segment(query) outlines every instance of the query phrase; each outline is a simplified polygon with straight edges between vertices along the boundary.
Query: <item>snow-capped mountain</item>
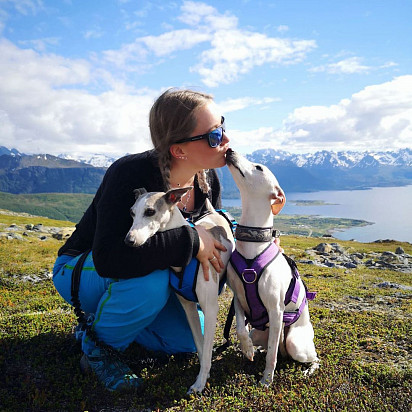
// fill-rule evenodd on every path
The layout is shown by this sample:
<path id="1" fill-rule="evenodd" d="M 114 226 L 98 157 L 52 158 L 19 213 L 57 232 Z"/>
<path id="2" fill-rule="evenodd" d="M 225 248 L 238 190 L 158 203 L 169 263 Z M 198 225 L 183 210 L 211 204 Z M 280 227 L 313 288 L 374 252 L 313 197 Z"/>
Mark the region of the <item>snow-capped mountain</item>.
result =
<path id="1" fill-rule="evenodd" d="M 345 152 L 319 151 L 315 153 L 297 154 L 269 149 L 258 150 L 246 156 L 252 161 L 266 165 L 276 176 L 285 191 L 292 192 L 330 190 L 343 190 L 362 189 L 379 186 L 399 186 L 412 184 L 412 150 L 408 148 L 395 151 L 357 152 L 349 151 Z M 47 154 L 26 155 L 15 149 L 0 148 L 0 191 L 16 193 L 63 192 L 72 192 L 95 193 L 106 170 L 118 157 L 101 154 L 63 154 L 57 157 Z M 220 168 L 217 172 L 221 180 L 224 197 L 238 197 L 239 193 L 227 168 Z"/>
<path id="2" fill-rule="evenodd" d="M 359 152 L 349 151 L 345 152 L 319 151 L 314 153 L 302 154 L 295 154 L 283 151 L 277 151 L 273 149 L 264 149 L 256 151 L 247 156 L 251 161 L 262 163 L 274 163 L 287 161 L 298 167 L 310 168 L 313 167 L 328 167 L 343 168 L 366 167 L 372 167 L 380 165 L 409 167 L 412 166 L 412 149 L 405 148 L 397 151 L 377 152 Z"/>
<path id="3" fill-rule="evenodd" d="M 95 167 L 102 167 L 107 168 L 119 157 L 115 157 L 104 154 L 84 154 L 65 153 L 57 155 L 60 158 L 69 160 L 73 160 L 91 165 Z"/>

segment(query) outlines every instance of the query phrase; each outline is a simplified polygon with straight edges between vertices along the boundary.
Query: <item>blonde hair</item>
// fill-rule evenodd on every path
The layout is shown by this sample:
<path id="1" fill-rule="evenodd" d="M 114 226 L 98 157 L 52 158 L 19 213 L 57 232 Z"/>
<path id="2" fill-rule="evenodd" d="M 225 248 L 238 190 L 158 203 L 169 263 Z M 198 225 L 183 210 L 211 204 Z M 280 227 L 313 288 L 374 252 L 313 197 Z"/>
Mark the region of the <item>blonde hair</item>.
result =
<path id="1" fill-rule="evenodd" d="M 195 110 L 214 100 L 212 96 L 208 94 L 187 89 L 177 89 L 173 88 L 167 90 L 161 95 L 157 99 L 150 110 L 149 119 L 150 132 L 153 145 L 158 155 L 158 159 L 159 165 L 166 188 L 170 189 L 170 170 L 172 157 L 170 152 L 170 148 L 174 143 L 180 139 L 188 136 L 192 133 L 196 126 Z M 199 187 L 204 193 L 208 193 L 210 189 L 206 176 L 205 170 L 202 170 L 197 173 Z"/>

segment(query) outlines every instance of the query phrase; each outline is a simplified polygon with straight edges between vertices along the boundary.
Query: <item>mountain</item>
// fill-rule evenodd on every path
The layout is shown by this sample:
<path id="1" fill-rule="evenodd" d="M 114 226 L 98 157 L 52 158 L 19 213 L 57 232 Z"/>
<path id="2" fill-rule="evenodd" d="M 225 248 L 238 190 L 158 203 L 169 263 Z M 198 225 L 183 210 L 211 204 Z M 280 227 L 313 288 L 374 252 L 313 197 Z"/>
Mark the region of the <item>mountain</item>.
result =
<path id="1" fill-rule="evenodd" d="M 69 160 L 73 160 L 90 165 L 95 167 L 99 167 L 108 168 L 118 157 L 109 156 L 104 154 L 87 154 L 89 155 L 81 154 L 78 155 L 74 154 L 63 153 L 58 155 L 58 157 L 64 159 Z"/>
<path id="2" fill-rule="evenodd" d="M 399 186 L 412 184 L 412 150 L 407 148 L 395 151 L 377 152 L 348 152 L 319 151 L 315 153 L 297 154 L 269 149 L 258 150 L 246 156 L 250 161 L 266 165 L 275 174 L 285 192 L 295 192 L 329 190 L 345 190 L 362 189 L 379 186 Z M 56 156 L 45 154 L 28 155 L 20 153 L 15 149 L 0 148 L 0 191 L 12 193 L 95 193 L 107 168 L 116 158 L 100 154 L 83 155 L 63 154 Z M 239 193 L 227 168 L 221 168 L 216 171 L 220 177 L 225 198 L 238 198 Z"/>
<path id="3" fill-rule="evenodd" d="M 297 154 L 269 149 L 258 150 L 246 156 L 250 161 L 266 165 L 276 176 L 283 189 L 287 192 L 302 192 L 326 190 L 350 190 L 381 186 L 399 186 L 412 184 L 412 150 L 407 148 L 396 151 L 380 152 L 355 152 L 351 151 L 343 152 L 322 151 L 306 154 Z M 224 197 L 238 197 L 238 192 L 226 167 L 218 171 L 224 188 Z"/>
<path id="4" fill-rule="evenodd" d="M 26 155 L 12 149 L 8 153 L 0 155 L 0 192 L 5 192 L 17 194 L 22 193 L 95 193 L 107 168 L 100 168 L 72 160 L 62 159 L 58 157 L 47 154 Z M 9 149 L 1 148 L 3 153 Z"/>

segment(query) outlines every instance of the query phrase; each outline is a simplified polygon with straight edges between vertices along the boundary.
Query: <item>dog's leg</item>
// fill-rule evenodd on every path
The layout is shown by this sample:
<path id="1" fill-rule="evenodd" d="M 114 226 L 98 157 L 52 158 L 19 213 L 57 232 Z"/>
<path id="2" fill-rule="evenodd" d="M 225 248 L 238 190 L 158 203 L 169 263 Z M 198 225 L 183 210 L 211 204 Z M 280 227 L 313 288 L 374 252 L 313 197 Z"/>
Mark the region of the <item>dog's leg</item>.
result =
<path id="1" fill-rule="evenodd" d="M 269 330 L 268 328 L 264 330 L 252 329 L 249 335 L 252 340 L 254 346 L 260 346 L 264 349 L 266 350 L 267 348 L 268 342 Z"/>
<path id="2" fill-rule="evenodd" d="M 288 331 L 289 328 L 287 327 L 282 327 L 280 339 L 279 344 L 279 350 L 281 354 L 282 358 L 286 359 L 288 356 L 288 354 L 286 348 L 286 338 Z"/>
<path id="3" fill-rule="evenodd" d="M 199 393 L 203 391 L 210 373 L 213 347 L 218 310 L 218 284 L 212 278 L 207 282 L 203 281 L 203 279 L 198 279 L 198 284 L 196 290 L 200 305 L 204 314 L 204 335 L 202 352 L 200 358 L 200 371 L 194 384 L 189 388 L 188 394 L 196 392 Z"/>
<path id="4" fill-rule="evenodd" d="M 262 379 L 261 379 L 260 383 L 266 386 L 268 386 L 272 383 L 275 366 L 276 366 L 278 350 L 280 338 L 283 326 L 283 314 L 280 310 L 272 309 L 268 311 L 269 319 L 269 332 L 268 345 L 266 359 L 266 364 Z"/>
<path id="5" fill-rule="evenodd" d="M 234 305 L 236 317 L 236 328 L 237 334 L 240 344 L 241 349 L 244 355 L 251 361 L 253 361 L 254 355 L 254 348 L 253 343 L 250 337 L 249 338 L 248 328 L 245 323 L 245 316 L 244 311 L 239 301 L 235 294 L 234 299 Z"/>
<path id="6" fill-rule="evenodd" d="M 203 338 L 198 311 L 197 310 L 197 303 L 189 301 L 185 299 L 181 296 L 177 294 L 178 298 L 182 305 L 184 310 L 190 327 L 192 332 L 198 354 L 199 359 L 200 361 L 202 357 L 203 345 Z"/>
<path id="7" fill-rule="evenodd" d="M 313 327 L 310 321 L 308 306 L 306 306 L 297 322 L 289 327 L 289 331 L 286 337 L 286 348 L 289 355 L 295 360 L 301 363 L 309 364 L 309 368 L 303 372 L 304 376 L 307 377 L 313 373 L 319 368 L 320 364 L 316 351 L 313 339 L 314 339 L 314 334 Z"/>

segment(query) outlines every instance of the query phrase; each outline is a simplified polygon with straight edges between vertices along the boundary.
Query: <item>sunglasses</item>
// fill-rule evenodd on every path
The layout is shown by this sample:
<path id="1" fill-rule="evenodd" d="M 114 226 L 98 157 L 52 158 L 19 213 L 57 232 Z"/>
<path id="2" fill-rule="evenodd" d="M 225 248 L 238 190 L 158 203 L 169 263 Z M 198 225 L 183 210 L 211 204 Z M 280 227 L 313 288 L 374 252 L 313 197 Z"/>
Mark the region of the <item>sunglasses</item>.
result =
<path id="1" fill-rule="evenodd" d="M 223 134 L 225 131 L 225 120 L 223 116 L 221 116 L 221 125 L 217 128 L 208 133 L 178 140 L 176 143 L 181 143 L 195 141 L 205 139 L 209 140 L 208 141 L 208 143 L 211 148 L 215 148 L 221 144 L 223 138 Z"/>

